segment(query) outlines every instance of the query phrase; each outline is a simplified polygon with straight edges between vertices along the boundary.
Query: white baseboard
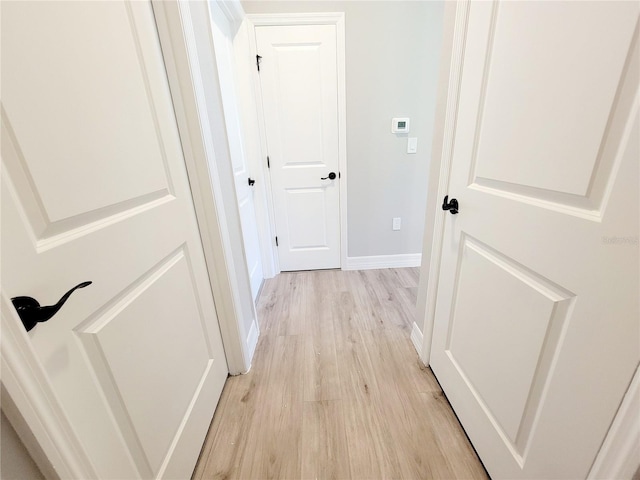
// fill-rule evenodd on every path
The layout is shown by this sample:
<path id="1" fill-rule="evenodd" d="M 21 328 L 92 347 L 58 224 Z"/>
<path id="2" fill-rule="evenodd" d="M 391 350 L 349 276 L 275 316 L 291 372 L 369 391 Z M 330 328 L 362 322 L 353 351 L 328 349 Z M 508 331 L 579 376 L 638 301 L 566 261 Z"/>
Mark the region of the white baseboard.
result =
<path id="1" fill-rule="evenodd" d="M 418 326 L 414 321 L 411 336 L 411 341 L 419 356 L 421 356 L 421 353 L 423 345 L 423 334 Z"/>
<path id="2" fill-rule="evenodd" d="M 413 267 L 417 267 L 421 265 L 422 253 L 418 253 L 416 254 L 403 254 L 389 255 L 371 256 L 347 257 L 346 261 L 346 265 L 341 268 L 344 270 L 356 270 L 375 269 L 392 268 Z"/>
<path id="3" fill-rule="evenodd" d="M 249 333 L 247 337 L 247 344 L 249 355 L 250 360 L 249 364 L 251 364 L 255 351 L 258 341 L 259 336 L 259 332 L 257 324 L 257 320 L 253 322 Z"/>

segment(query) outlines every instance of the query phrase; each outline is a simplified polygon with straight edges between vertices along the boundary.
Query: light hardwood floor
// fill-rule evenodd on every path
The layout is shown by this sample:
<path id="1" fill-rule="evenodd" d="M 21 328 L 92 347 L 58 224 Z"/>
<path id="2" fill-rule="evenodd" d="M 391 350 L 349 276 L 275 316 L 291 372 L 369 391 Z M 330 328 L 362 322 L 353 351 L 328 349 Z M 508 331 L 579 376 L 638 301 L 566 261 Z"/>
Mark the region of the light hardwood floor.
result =
<path id="1" fill-rule="evenodd" d="M 194 474 L 194 479 L 384 479 L 488 478 L 430 370 L 421 366 L 409 337 L 413 320 L 419 269 L 408 268 L 359 271 L 322 271 L 285 273 L 265 282 L 258 305 L 261 333 L 251 371 L 246 375 L 228 378 Z"/>

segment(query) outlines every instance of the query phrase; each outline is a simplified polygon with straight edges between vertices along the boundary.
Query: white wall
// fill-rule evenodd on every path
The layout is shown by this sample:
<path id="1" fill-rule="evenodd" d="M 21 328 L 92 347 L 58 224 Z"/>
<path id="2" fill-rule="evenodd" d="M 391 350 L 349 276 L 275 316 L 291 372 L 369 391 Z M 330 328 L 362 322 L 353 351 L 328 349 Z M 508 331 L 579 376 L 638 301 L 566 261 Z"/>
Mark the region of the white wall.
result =
<path id="1" fill-rule="evenodd" d="M 346 84 L 347 106 L 348 208 L 348 257 L 421 253 L 422 248 L 428 175 L 436 98 L 436 90 L 442 33 L 443 1 L 247 1 L 241 3 L 247 13 L 346 12 Z M 411 118 L 411 136 L 418 137 L 418 154 L 406 154 L 406 138 L 390 134 L 391 118 L 405 115 Z M 402 230 L 392 231 L 392 217 L 402 217 Z"/>

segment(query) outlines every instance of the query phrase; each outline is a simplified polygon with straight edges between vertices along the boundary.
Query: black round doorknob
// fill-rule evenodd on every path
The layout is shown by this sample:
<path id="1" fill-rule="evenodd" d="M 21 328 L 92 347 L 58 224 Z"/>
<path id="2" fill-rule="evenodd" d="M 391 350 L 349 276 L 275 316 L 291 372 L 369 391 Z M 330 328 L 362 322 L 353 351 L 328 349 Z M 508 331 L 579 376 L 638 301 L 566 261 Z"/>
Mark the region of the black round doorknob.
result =
<path id="1" fill-rule="evenodd" d="M 457 200 L 458 199 L 452 198 L 449 202 L 448 198 L 448 194 L 444 199 L 442 207 L 443 210 L 448 210 L 451 214 L 455 214 L 459 213 L 459 204 Z"/>
<path id="2" fill-rule="evenodd" d="M 325 180 L 327 179 L 334 180 L 337 176 L 335 172 L 330 172 L 327 177 L 321 177 L 321 180 Z"/>

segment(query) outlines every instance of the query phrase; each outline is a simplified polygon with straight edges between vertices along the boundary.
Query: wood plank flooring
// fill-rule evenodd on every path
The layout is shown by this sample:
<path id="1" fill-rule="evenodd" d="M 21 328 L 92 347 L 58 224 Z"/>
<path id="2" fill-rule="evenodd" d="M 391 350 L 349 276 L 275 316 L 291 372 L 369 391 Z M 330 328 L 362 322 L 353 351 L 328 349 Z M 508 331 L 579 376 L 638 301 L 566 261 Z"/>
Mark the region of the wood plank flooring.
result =
<path id="1" fill-rule="evenodd" d="M 484 479 L 487 475 L 430 370 L 422 366 L 410 341 L 419 270 L 410 268 L 358 271 L 323 271 L 284 273 L 265 282 L 257 307 L 261 332 L 251 371 L 246 375 L 228 378 L 193 477 L 199 479 Z"/>

